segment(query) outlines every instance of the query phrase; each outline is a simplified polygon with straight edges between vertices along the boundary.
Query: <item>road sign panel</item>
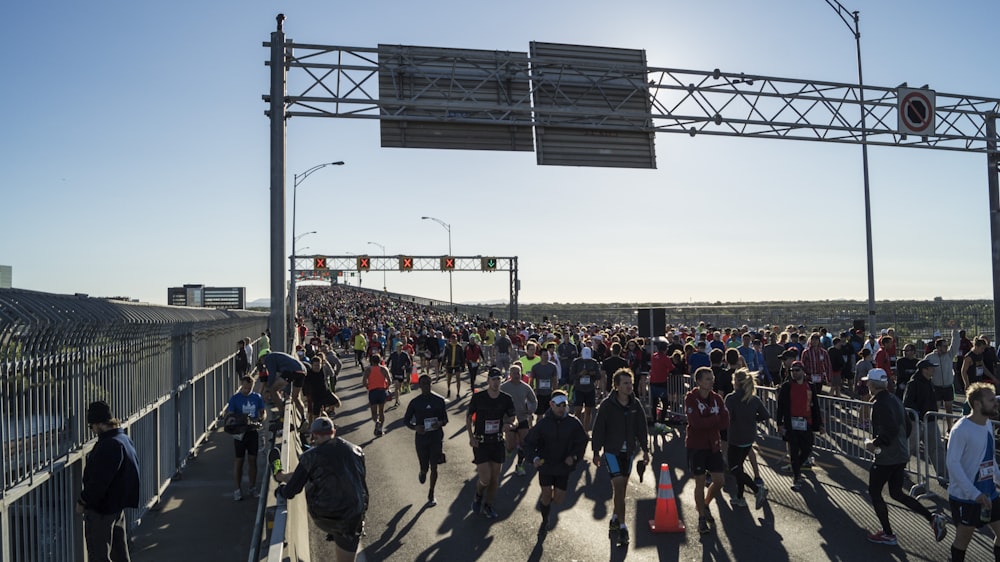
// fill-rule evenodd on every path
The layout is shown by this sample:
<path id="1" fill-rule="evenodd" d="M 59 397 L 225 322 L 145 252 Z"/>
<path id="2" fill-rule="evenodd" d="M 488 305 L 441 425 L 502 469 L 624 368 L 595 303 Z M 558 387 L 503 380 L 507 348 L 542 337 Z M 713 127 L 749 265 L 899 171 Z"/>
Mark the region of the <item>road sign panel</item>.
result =
<path id="1" fill-rule="evenodd" d="M 440 269 L 446 271 L 455 270 L 455 257 L 451 256 L 440 257 Z"/>
<path id="2" fill-rule="evenodd" d="M 320 270 L 327 269 L 326 261 L 326 257 L 314 257 L 314 269 Z"/>
<path id="3" fill-rule="evenodd" d="M 371 267 L 371 260 L 370 256 L 357 256 L 357 267 L 358 271 L 369 271 Z"/>
<path id="4" fill-rule="evenodd" d="M 925 136 L 935 133 L 935 91 L 927 89 L 920 89 L 898 88 L 897 93 L 898 104 L 897 108 L 898 118 L 898 133 L 903 134 L 909 134 Z"/>
<path id="5" fill-rule="evenodd" d="M 413 257 L 409 256 L 399 256 L 399 267 L 400 271 L 411 271 L 413 268 Z"/>

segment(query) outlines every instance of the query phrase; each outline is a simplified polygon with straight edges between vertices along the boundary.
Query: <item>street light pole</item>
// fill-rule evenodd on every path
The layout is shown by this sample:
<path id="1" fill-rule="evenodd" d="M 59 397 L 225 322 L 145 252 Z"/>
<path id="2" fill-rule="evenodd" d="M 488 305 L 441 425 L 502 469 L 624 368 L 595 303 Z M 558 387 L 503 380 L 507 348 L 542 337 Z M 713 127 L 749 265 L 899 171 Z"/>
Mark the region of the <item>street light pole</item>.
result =
<path id="1" fill-rule="evenodd" d="M 291 262 L 290 266 L 291 278 L 290 288 L 293 295 L 296 295 L 297 275 L 296 257 L 298 252 L 303 250 L 306 248 L 300 248 L 296 249 L 296 245 L 298 241 L 308 235 L 317 233 L 317 231 L 310 231 L 293 237 Z M 297 313 L 293 307 L 292 311 L 293 319 L 296 314 Z M 297 299 L 293 299 L 293 304 L 298 304 L 294 302 Z"/>
<path id="2" fill-rule="evenodd" d="M 451 225 L 438 218 L 427 216 L 422 216 L 421 220 L 431 220 L 436 222 L 444 228 L 446 229 L 448 236 L 448 253 L 450 257 L 452 254 L 451 231 Z M 453 288 L 452 271 L 449 269 L 449 303 L 453 306 Z"/>
<path id="3" fill-rule="evenodd" d="M 873 261 L 872 228 L 870 194 L 868 151 L 866 116 L 867 111 L 865 105 L 861 50 L 859 22 L 859 11 L 849 11 L 837 0 L 824 0 L 835 11 L 855 37 L 859 90 L 859 98 L 861 114 L 861 137 L 866 228 L 867 270 L 868 284 L 868 333 L 874 333 L 876 320 Z"/>
<path id="4" fill-rule="evenodd" d="M 382 251 L 383 261 L 384 263 L 386 255 L 385 246 L 377 242 L 366 242 L 370 245 L 375 245 L 379 247 Z M 386 273 L 385 265 L 383 262 L 383 290 L 385 292 L 387 292 Z"/>
<path id="5" fill-rule="evenodd" d="M 289 285 L 290 299 L 290 313 L 292 324 L 294 324 L 294 319 L 297 315 L 297 291 L 295 274 L 296 244 L 297 196 L 297 188 L 306 178 L 316 171 L 330 165 L 344 165 L 344 161 L 337 161 L 318 164 L 310 168 L 303 173 L 294 175 L 293 182 L 293 202 L 292 233 L 293 241 L 292 246 L 291 269 L 291 276 Z"/>

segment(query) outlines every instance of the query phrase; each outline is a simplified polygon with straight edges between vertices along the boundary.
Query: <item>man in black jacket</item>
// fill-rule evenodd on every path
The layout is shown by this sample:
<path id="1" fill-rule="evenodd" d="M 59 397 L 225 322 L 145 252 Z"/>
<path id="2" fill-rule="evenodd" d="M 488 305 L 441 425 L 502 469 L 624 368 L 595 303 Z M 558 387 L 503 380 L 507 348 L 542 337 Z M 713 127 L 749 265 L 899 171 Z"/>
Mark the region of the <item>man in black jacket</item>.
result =
<path id="1" fill-rule="evenodd" d="M 947 485 L 947 474 L 944 444 L 940 437 L 940 431 L 936 420 L 926 420 L 925 416 L 929 412 L 933 413 L 938 411 L 936 392 L 932 380 L 937 366 L 931 360 L 923 359 L 916 364 L 917 371 L 907 384 L 903 399 L 904 408 L 916 410 L 920 422 L 918 431 L 912 431 L 910 435 L 910 448 L 911 452 L 919 451 L 918 439 L 923 441 L 927 459 L 934 468 L 939 480 L 943 485 Z M 910 491 L 918 493 L 922 490 L 918 488 Z"/>
<path id="2" fill-rule="evenodd" d="M 281 471 L 274 475 L 277 481 L 286 483 L 284 490 L 285 497 L 290 500 L 309 484 L 306 494 L 307 509 L 312 519 L 320 529 L 328 533 L 326 539 L 336 543 L 337 562 L 350 562 L 354 560 L 364 528 L 364 520 L 369 501 L 364 454 L 360 447 L 336 436 L 336 430 L 330 417 L 316 417 L 310 428 L 312 447 L 300 457 L 295 471 L 290 475 Z"/>
<path id="3" fill-rule="evenodd" d="M 532 461 L 537 470 L 541 494 L 539 501 L 542 520 L 539 532 L 542 533 L 555 526 L 555 518 L 548 518 L 553 504 L 557 506 L 562 502 L 568 487 L 569 475 L 584 455 L 588 438 L 580 420 L 568 412 L 569 407 L 567 394 L 562 390 L 557 390 L 552 393 L 549 409 L 529 432 L 525 443 L 527 455 Z"/>
<path id="4" fill-rule="evenodd" d="M 139 507 L 140 486 L 137 456 L 133 443 L 121 427 L 121 422 L 112 416 L 110 407 L 106 402 L 99 401 L 91 403 L 87 412 L 87 421 L 90 429 L 99 436 L 86 460 L 83 476 L 83 489 L 76 505 L 76 512 L 84 516 L 84 530 L 89 561 L 129 562 L 129 556 L 124 513 L 124 507 Z"/>

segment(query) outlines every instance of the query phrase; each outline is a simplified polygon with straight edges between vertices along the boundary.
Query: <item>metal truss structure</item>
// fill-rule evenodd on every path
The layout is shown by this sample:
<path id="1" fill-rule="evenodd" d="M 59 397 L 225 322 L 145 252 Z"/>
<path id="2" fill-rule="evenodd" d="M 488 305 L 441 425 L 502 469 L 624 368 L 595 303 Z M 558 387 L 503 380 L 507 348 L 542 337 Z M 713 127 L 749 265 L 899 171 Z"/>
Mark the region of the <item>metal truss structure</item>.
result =
<path id="1" fill-rule="evenodd" d="M 513 320 L 518 319 L 518 295 L 520 287 L 518 276 L 518 257 L 468 256 L 420 256 L 398 255 L 387 256 L 367 255 L 340 255 L 336 256 L 310 255 L 291 257 L 295 271 L 318 271 L 314 268 L 317 259 L 323 259 L 326 271 L 400 271 L 404 272 L 415 271 L 434 271 L 438 272 L 459 271 L 473 271 L 487 273 L 498 271 L 509 271 L 509 317 Z M 488 269 L 484 268 L 484 259 L 495 260 L 494 267 Z M 368 268 L 361 268 L 358 261 L 363 258 L 368 258 Z M 442 261 L 448 259 L 452 260 L 452 268 L 444 268 Z M 408 267 L 404 267 L 403 260 L 411 260 Z"/>
<path id="2" fill-rule="evenodd" d="M 986 122 L 1000 112 L 1000 99 L 936 92 L 937 131 L 925 137 L 908 137 L 897 132 L 897 87 L 864 86 L 863 99 L 858 84 L 771 77 L 741 73 L 649 67 L 646 72 L 633 73 L 628 78 L 635 89 L 649 88 L 652 104 L 652 128 L 647 114 L 621 112 L 614 104 L 600 110 L 575 105 L 573 99 L 582 95 L 579 89 L 563 88 L 556 95 L 567 101 L 567 108 L 560 112 L 558 126 L 611 131 L 647 131 L 816 141 L 861 144 L 861 110 L 866 111 L 868 144 L 987 153 L 987 140 L 998 140 L 986 130 Z M 561 79 L 546 82 L 546 88 L 588 82 L 588 95 L 609 87 L 621 88 L 622 74 L 607 67 L 607 82 L 594 78 L 596 68 L 576 61 L 563 61 L 550 57 L 529 57 L 526 64 L 509 63 L 488 68 L 471 52 L 464 65 L 479 68 L 478 87 L 462 77 L 445 74 L 423 77 L 433 84 L 464 84 L 446 104 L 435 98 L 438 115 L 404 115 L 408 106 L 429 107 L 420 100 L 421 91 L 412 92 L 409 104 L 393 99 L 391 112 L 385 110 L 378 88 L 380 48 L 367 48 L 296 44 L 288 52 L 287 67 L 293 73 L 288 82 L 298 92 L 285 97 L 287 116 L 377 119 L 541 127 L 552 124 L 532 111 L 530 89 L 500 103 L 481 98 L 488 85 L 532 73 L 557 74 Z"/>

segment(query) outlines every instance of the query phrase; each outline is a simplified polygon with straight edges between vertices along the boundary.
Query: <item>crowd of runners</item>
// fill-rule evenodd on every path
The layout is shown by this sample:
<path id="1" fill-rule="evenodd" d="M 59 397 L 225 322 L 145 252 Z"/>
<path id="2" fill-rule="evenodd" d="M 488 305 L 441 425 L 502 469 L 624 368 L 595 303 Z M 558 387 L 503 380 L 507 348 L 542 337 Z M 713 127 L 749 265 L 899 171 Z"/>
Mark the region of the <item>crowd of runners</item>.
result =
<path id="1" fill-rule="evenodd" d="M 684 425 L 689 477 L 693 478 L 699 533 L 715 532 L 711 504 L 718 500 L 728 474 L 735 480 L 730 505 L 749 508 L 743 493 L 751 492 L 755 509 L 762 509 L 768 496 L 754 451 L 758 425 L 773 416 L 786 447 L 791 490 L 802 489 L 802 470 L 811 468 L 813 439 L 830 421 L 818 405 L 819 396 L 852 398 L 866 403 L 857 429 L 869 435 L 864 447 L 874 455 L 869 482 L 873 508 L 882 527 L 867 538 L 879 544 L 897 544 L 881 492 L 887 486 L 892 497 L 928 521 L 936 541 L 946 536 L 946 518 L 901 491 L 906 463 L 923 447 L 948 491 L 952 523 L 957 527 L 951 557 L 963 560 L 973 529 L 986 524 L 1000 530 L 1000 501 L 994 481 L 999 481 L 989 420 L 997 415 L 994 387 L 998 354 L 986 336 L 970 337 L 953 325 L 925 340 L 898 338 L 891 327 L 871 335 L 862 329 L 829 330 L 819 326 L 670 326 L 656 338 L 641 338 L 637 326 L 515 322 L 469 316 L 346 287 L 300 287 L 295 354 L 264 353 L 259 360 L 260 387 L 273 399 L 287 384 L 300 411 L 311 419 L 335 412 L 335 383 L 345 356 L 362 368 L 376 438 L 384 433 L 386 401 L 400 406 L 400 396 L 412 391 L 403 419 L 414 432 L 421 484 L 429 481 L 428 504 L 436 505 L 435 486 L 450 402 L 471 394 L 464 422 L 477 471 L 472 511 L 496 519 L 494 500 L 503 466 L 510 463 L 518 476 L 536 471 L 542 492 L 536 505 L 542 516 L 540 534 L 555 526 L 556 510 L 566 493 L 570 473 L 586 459 L 610 475 L 614 500 L 608 535 L 617 544 L 629 543 L 625 514 L 626 482 L 635 465 L 641 479 L 649 458 L 650 436 L 673 424 Z M 905 407 L 923 416 L 964 407 L 967 416 L 951 430 L 970 437 L 949 442 L 946 456 L 939 435 L 925 435 L 918 445 Z M 777 388 L 777 407 L 769 412 L 758 396 L 757 386 Z M 431 382 L 446 381 L 444 397 L 431 390 Z M 990 439 L 975 441 L 972 436 L 983 426 Z M 964 404 L 955 401 L 956 390 L 967 392 Z"/>

